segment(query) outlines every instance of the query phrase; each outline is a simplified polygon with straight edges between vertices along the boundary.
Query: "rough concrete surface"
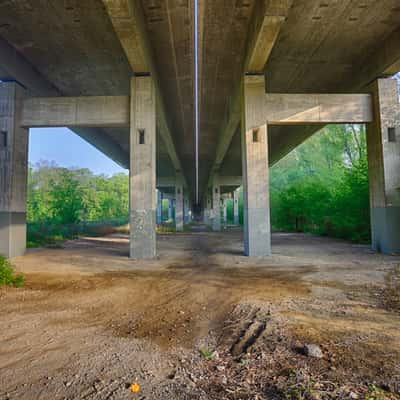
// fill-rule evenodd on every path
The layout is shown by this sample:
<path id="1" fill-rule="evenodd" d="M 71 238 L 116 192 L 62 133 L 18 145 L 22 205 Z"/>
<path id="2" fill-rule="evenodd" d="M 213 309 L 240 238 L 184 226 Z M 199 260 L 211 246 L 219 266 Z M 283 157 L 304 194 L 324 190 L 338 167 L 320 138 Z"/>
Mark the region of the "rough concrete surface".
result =
<path id="1" fill-rule="evenodd" d="M 345 398 L 366 393 L 374 382 L 387 390 L 385 398 L 397 398 L 400 356 L 400 314 L 386 307 L 381 294 L 391 273 L 400 262 L 400 258 L 373 254 L 367 246 L 302 234 L 274 234 L 272 243 L 273 257 L 249 259 L 241 255 L 242 237 L 240 231 L 228 231 L 222 233 L 204 232 L 159 235 L 157 243 L 159 259 L 146 261 L 130 260 L 128 236 L 120 235 L 67 241 L 62 249 L 31 249 L 26 256 L 13 259 L 19 271 L 26 273 L 26 285 L 21 289 L 1 288 L 0 331 L 0 399 L 223 399 L 284 398 L 279 385 L 284 385 L 286 395 L 294 389 L 288 380 L 310 375 L 323 391 L 329 380 Z M 295 349 L 306 344 L 321 346 L 324 357 L 320 359 L 309 358 Z M 127 385 L 137 381 L 141 388 L 137 396 L 130 392 Z M 214 349 L 210 359 L 200 356 L 199 349 Z M 285 368 L 296 370 L 295 378 Z M 335 396 L 314 398 L 339 398 L 335 391 Z"/>

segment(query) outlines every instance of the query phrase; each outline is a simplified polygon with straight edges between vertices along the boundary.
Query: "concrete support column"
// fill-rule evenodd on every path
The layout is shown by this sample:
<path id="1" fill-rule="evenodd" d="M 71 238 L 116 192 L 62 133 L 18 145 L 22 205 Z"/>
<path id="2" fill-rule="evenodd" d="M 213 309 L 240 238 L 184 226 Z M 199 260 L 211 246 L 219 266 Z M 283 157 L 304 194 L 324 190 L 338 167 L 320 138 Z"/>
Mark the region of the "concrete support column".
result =
<path id="1" fill-rule="evenodd" d="M 0 82 L 0 254 L 8 258 L 23 255 L 26 249 L 26 203 L 27 181 L 28 135 L 28 130 L 20 127 L 21 110 L 24 93 L 24 89 L 18 84 L 14 82 Z"/>
<path id="2" fill-rule="evenodd" d="M 157 192 L 158 196 L 157 197 L 157 224 L 161 224 L 162 222 L 162 205 L 163 195 L 161 191 L 159 189 Z"/>
<path id="3" fill-rule="evenodd" d="M 212 200 L 213 198 L 212 207 L 212 227 L 213 231 L 220 231 L 221 229 L 221 212 L 220 207 L 221 207 L 220 203 L 221 199 L 220 194 L 220 187 L 218 183 L 216 182 L 215 181 L 212 187 Z"/>
<path id="4" fill-rule="evenodd" d="M 130 139 L 130 241 L 130 256 L 135 259 L 152 258 L 156 256 L 156 234 L 155 230 L 156 208 L 156 114 L 155 91 L 151 76 L 131 78 L 131 116 Z"/>
<path id="5" fill-rule="evenodd" d="M 175 221 L 176 231 L 183 231 L 184 217 L 184 204 L 183 197 L 184 199 L 183 188 L 183 182 L 182 178 L 178 175 L 176 180 L 175 193 Z"/>
<path id="6" fill-rule="evenodd" d="M 227 200 L 228 199 L 224 198 L 222 203 L 223 205 L 223 221 L 224 225 L 227 225 Z"/>
<path id="7" fill-rule="evenodd" d="M 234 219 L 234 223 L 235 225 L 239 225 L 239 189 L 236 189 L 233 193 L 233 203 Z"/>
<path id="8" fill-rule="evenodd" d="M 400 111 L 398 87 L 395 79 L 379 79 L 370 86 L 373 97 L 374 111 L 374 122 L 367 124 L 367 140 L 371 214 L 372 246 L 374 250 L 388 254 L 400 253 Z"/>
<path id="9" fill-rule="evenodd" d="M 207 192 L 205 196 L 204 202 L 203 219 L 204 224 L 209 225 L 210 223 L 211 218 L 210 212 L 211 214 L 211 197 L 207 189 Z"/>
<path id="10" fill-rule="evenodd" d="M 268 150 L 268 138 L 267 125 L 255 126 L 254 121 L 260 120 L 258 113 L 263 112 L 263 101 L 265 93 L 265 85 L 263 76 L 246 76 L 244 83 L 244 105 L 242 123 L 242 160 L 243 182 L 244 217 L 244 251 L 247 256 L 267 256 L 271 254 L 271 240 L 270 217 L 269 194 L 269 173 Z"/>
<path id="11" fill-rule="evenodd" d="M 169 221 L 172 220 L 172 216 L 173 204 L 173 200 L 170 198 L 168 198 L 168 219 Z"/>
<path id="12" fill-rule="evenodd" d="M 190 224 L 190 206 L 189 195 L 185 190 L 184 192 L 184 223 L 188 224 L 189 222 Z"/>

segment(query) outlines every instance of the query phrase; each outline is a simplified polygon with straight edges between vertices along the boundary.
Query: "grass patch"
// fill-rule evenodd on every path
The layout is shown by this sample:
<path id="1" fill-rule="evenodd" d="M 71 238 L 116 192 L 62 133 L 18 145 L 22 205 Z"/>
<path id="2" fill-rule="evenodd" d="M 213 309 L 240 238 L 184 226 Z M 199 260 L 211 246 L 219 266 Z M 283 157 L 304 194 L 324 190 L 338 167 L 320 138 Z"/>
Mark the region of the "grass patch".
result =
<path id="1" fill-rule="evenodd" d="M 213 350 L 207 347 L 204 347 L 199 349 L 200 355 L 204 358 L 208 360 L 211 360 L 213 357 Z"/>
<path id="2" fill-rule="evenodd" d="M 24 283 L 24 276 L 20 274 L 16 274 L 14 271 L 14 268 L 10 261 L 5 258 L 5 257 L 0 255 L 0 286 L 4 285 L 17 287 L 21 287 Z"/>
<path id="3" fill-rule="evenodd" d="M 156 232 L 159 233 L 172 233 L 176 232 L 175 224 L 174 222 L 170 223 L 164 222 L 163 224 L 157 225 Z"/>

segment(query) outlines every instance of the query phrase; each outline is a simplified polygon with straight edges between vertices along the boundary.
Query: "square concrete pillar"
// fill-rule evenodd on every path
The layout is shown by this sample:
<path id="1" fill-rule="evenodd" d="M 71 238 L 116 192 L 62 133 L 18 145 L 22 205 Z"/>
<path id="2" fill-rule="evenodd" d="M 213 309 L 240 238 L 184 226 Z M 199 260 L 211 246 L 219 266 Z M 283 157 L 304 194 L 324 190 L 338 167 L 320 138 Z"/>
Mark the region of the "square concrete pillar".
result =
<path id="1" fill-rule="evenodd" d="M 203 219 L 203 221 L 205 225 L 209 225 L 211 221 L 211 209 L 212 205 L 211 196 L 209 193 L 209 191 L 208 189 L 204 199 Z"/>
<path id="2" fill-rule="evenodd" d="M 159 190 L 157 190 L 157 224 L 161 224 L 162 222 L 162 204 L 163 196 L 161 191 Z"/>
<path id="3" fill-rule="evenodd" d="M 271 255 L 271 239 L 270 216 L 269 192 L 268 134 L 267 125 L 255 126 L 253 122 L 261 119 L 258 113 L 263 112 L 263 103 L 265 96 L 265 85 L 263 76 L 246 76 L 244 83 L 244 99 L 242 125 L 242 160 L 243 182 L 244 217 L 244 253 L 249 256 L 266 256 Z"/>
<path id="4" fill-rule="evenodd" d="M 130 256 L 137 259 L 152 258 L 156 256 L 156 234 L 155 230 L 156 220 L 156 114 L 155 91 L 151 76 L 135 77 L 131 79 L 131 117 L 130 140 L 130 236 Z"/>
<path id="5" fill-rule="evenodd" d="M 178 175 L 176 180 L 175 191 L 175 221 L 176 231 L 183 231 L 184 217 L 184 205 L 183 196 L 184 198 L 183 190 L 184 190 L 183 186 L 183 182 L 182 178 Z"/>
<path id="6" fill-rule="evenodd" d="M 224 225 L 227 225 L 227 200 L 225 197 L 222 202 L 223 208 L 223 221 Z"/>
<path id="7" fill-rule="evenodd" d="M 234 223 L 235 225 L 239 225 L 239 189 L 236 189 L 233 193 L 233 203 L 234 219 Z"/>
<path id="8" fill-rule="evenodd" d="M 166 199 L 168 200 L 168 221 L 171 221 L 173 218 L 173 200 L 170 198 Z"/>
<path id="9" fill-rule="evenodd" d="M 372 249 L 387 254 L 400 253 L 400 108 L 397 81 L 393 79 L 379 79 L 371 85 L 371 92 L 373 96 L 374 114 L 374 122 L 367 124 L 367 140 L 371 215 Z"/>
<path id="10" fill-rule="evenodd" d="M 26 204 L 27 182 L 28 140 L 28 130 L 20 127 L 20 123 L 23 95 L 24 97 L 24 89 L 18 84 L 14 82 L 0 82 L 0 254 L 8 258 L 23 255 L 26 249 Z"/>
<path id="11" fill-rule="evenodd" d="M 220 231 L 221 229 L 221 203 L 220 205 L 221 200 L 220 185 L 216 182 L 213 183 L 212 190 L 212 227 L 213 231 Z"/>
<path id="12" fill-rule="evenodd" d="M 188 224 L 189 223 L 191 218 L 190 205 L 189 195 L 186 190 L 185 192 L 184 190 L 184 223 Z"/>

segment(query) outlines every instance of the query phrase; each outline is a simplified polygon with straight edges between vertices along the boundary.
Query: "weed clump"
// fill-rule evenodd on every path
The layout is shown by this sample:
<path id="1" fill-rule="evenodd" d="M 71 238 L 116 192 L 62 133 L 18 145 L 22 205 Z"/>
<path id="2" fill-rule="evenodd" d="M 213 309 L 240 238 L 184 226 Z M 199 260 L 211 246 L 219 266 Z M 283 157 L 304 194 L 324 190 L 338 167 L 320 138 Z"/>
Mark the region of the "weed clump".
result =
<path id="1" fill-rule="evenodd" d="M 4 285 L 17 287 L 21 287 L 24 283 L 24 276 L 20 274 L 15 274 L 13 265 L 12 265 L 10 261 L 5 258 L 5 257 L 0 255 L 0 286 Z"/>

